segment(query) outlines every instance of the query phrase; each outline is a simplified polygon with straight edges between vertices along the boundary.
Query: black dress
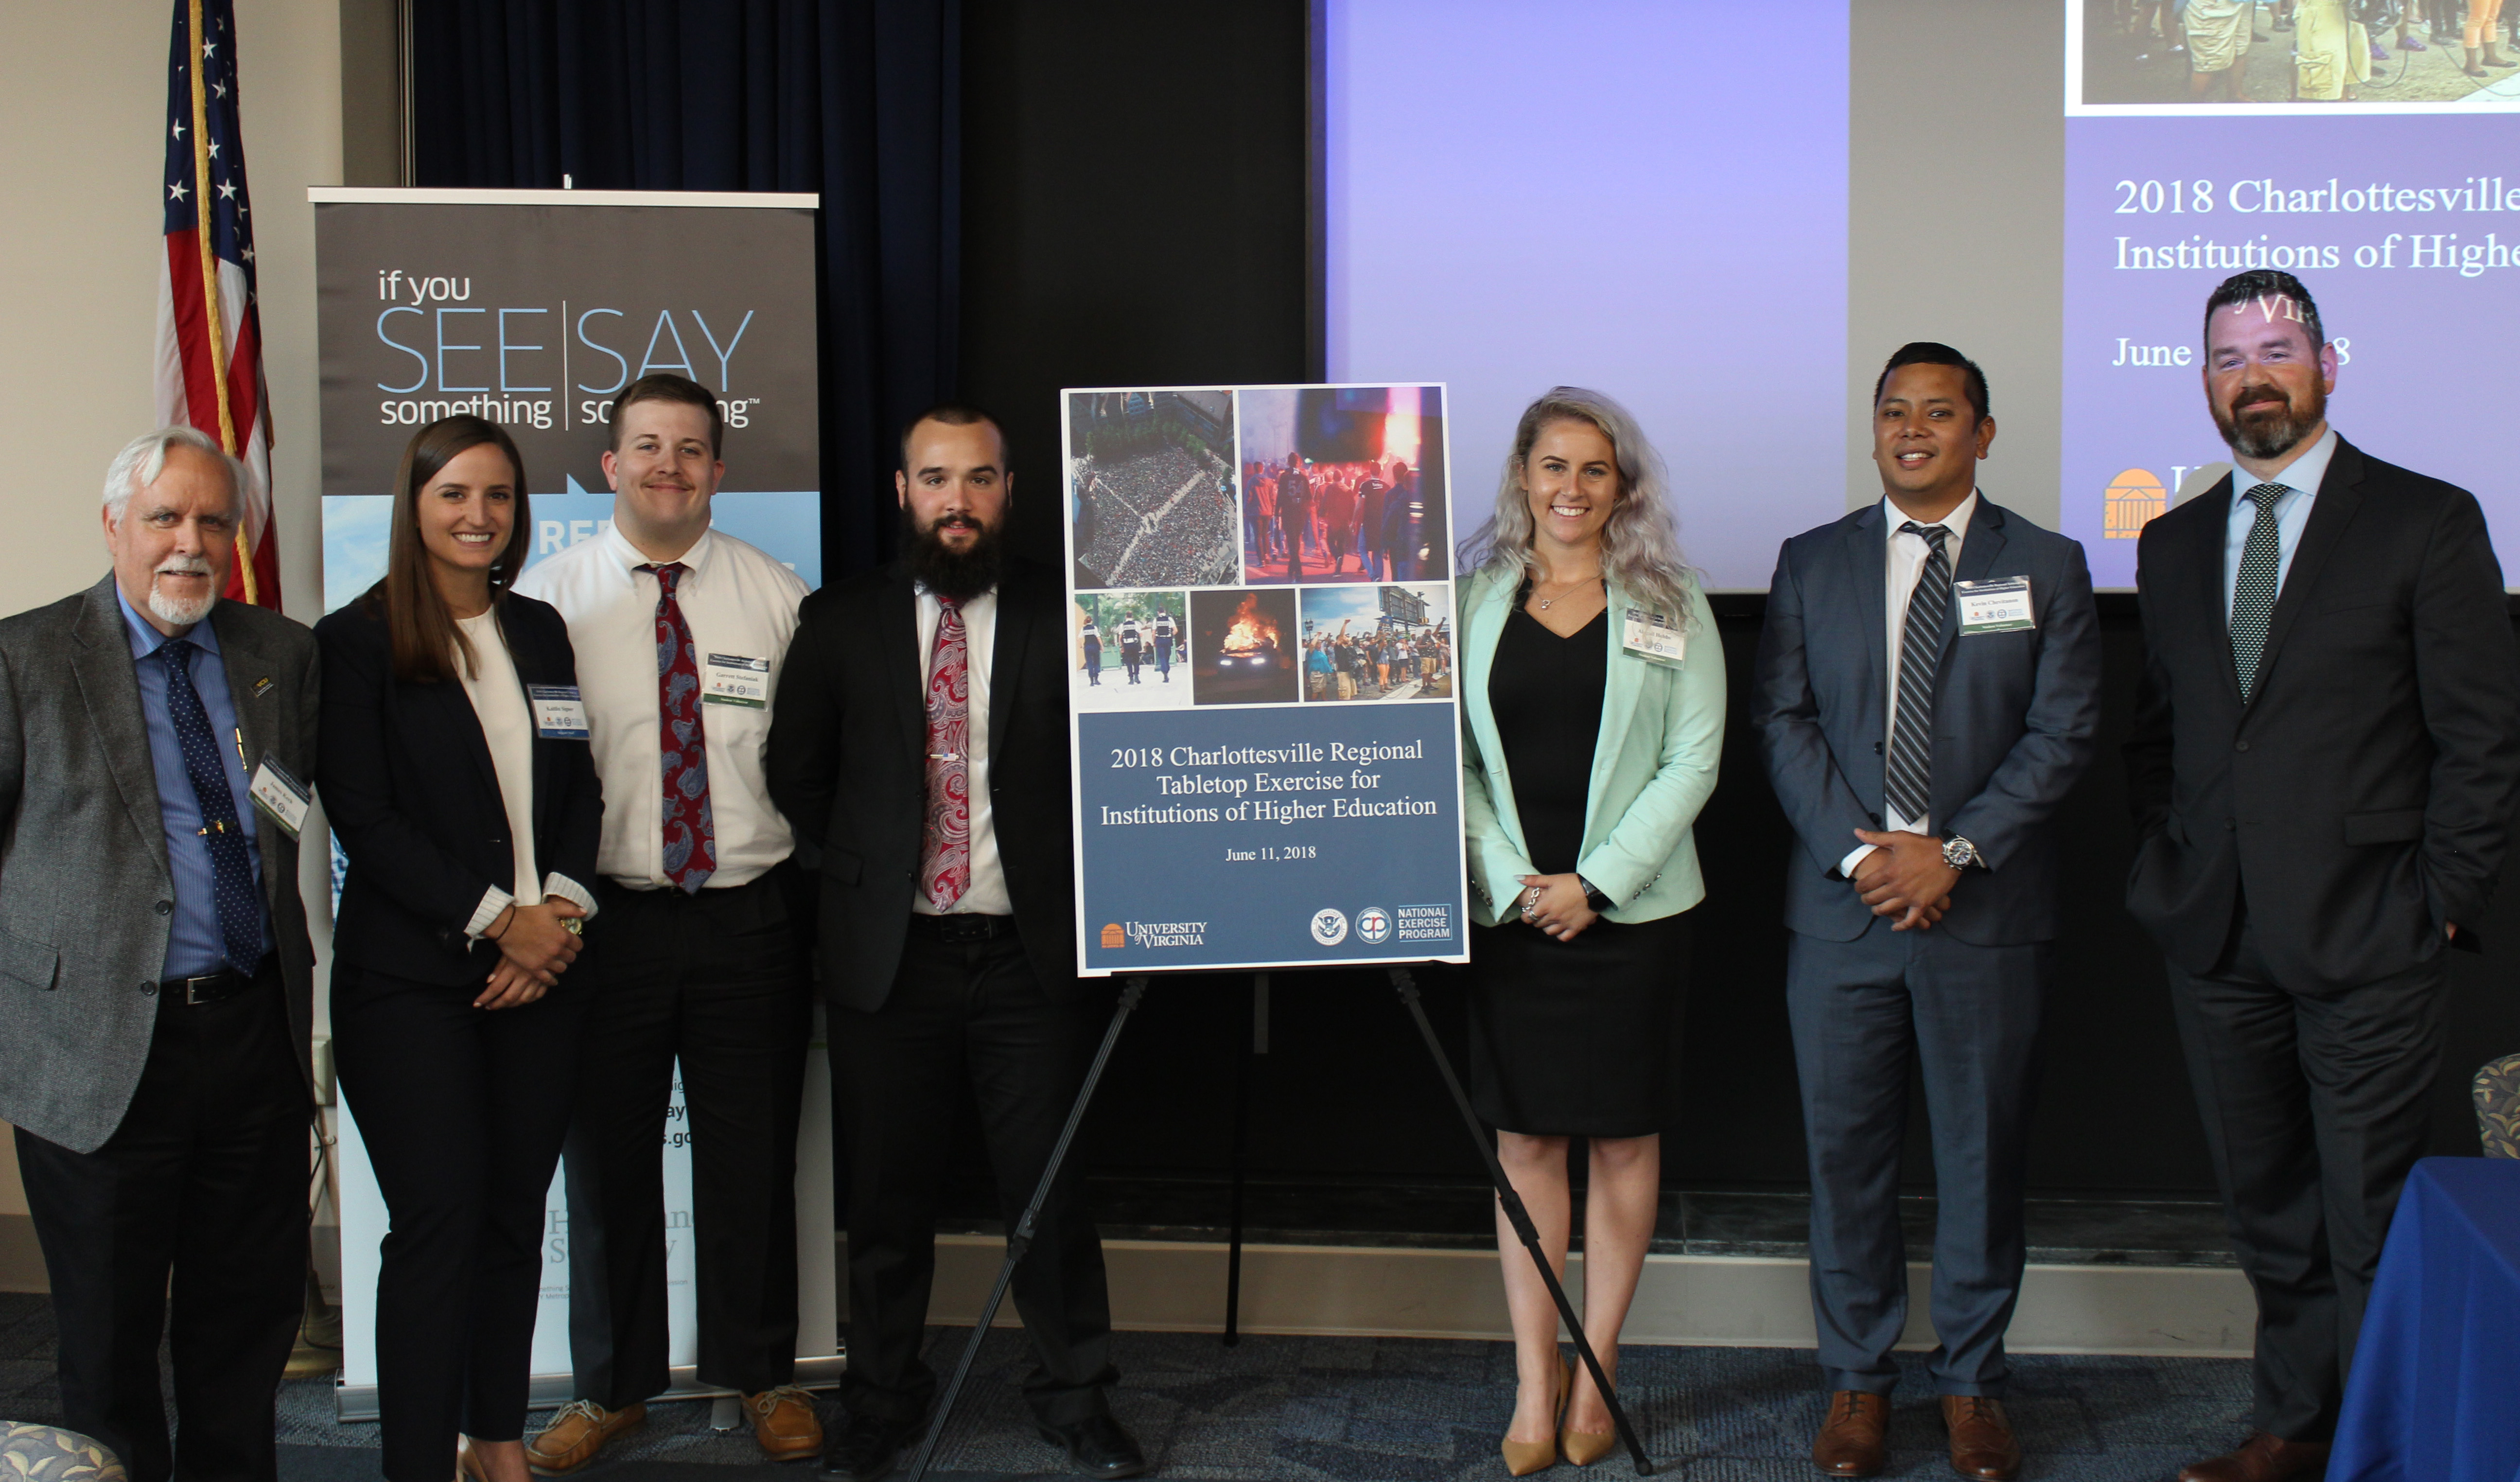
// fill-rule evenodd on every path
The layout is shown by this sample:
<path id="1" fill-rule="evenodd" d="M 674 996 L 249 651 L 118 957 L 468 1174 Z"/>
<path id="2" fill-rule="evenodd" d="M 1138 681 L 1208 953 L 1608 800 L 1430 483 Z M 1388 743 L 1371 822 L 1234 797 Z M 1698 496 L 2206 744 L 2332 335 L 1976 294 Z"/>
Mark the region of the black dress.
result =
<path id="1" fill-rule="evenodd" d="M 1628 925 L 1599 920 L 1570 942 L 1559 942 L 1513 917 L 1498 927 L 1472 927 L 1469 1005 L 1472 1097 L 1481 1115 L 1500 1129 L 1534 1135 L 1627 1137 L 1659 1133 L 1673 1118 L 1689 917 L 1685 913 Z M 1608 671 L 1607 611 L 1563 639 L 1529 615 L 1519 595 L 1497 646 L 1487 690 L 1523 835 L 1538 874 L 1571 873 L 1578 866 Z"/>

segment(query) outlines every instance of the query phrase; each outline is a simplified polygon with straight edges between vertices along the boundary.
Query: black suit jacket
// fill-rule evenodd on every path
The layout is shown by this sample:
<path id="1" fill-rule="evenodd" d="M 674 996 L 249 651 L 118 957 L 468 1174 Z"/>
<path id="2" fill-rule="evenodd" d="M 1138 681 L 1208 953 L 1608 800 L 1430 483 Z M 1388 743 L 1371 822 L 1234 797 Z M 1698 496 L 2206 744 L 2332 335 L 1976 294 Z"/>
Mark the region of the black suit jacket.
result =
<path id="1" fill-rule="evenodd" d="M 407 683 L 392 674 L 389 637 L 380 608 L 362 598 L 331 613 L 316 625 L 326 679 L 320 724 L 327 764 L 321 790 L 327 816 L 348 860 L 334 940 L 338 961 L 397 976 L 452 986 L 476 984 L 496 966 L 498 949 L 488 941 L 467 942 L 465 930 L 489 886 L 516 890 L 509 820 L 484 734 L 462 682 Z M 601 794 L 588 741 L 537 737 L 532 742 L 535 865 L 594 890 L 602 816 Z M 574 659 L 564 621 L 553 606 L 511 593 L 498 605 L 499 620 L 520 684 L 575 686 Z"/>
<path id="2" fill-rule="evenodd" d="M 1946 621 L 1939 651 L 1931 757 L 1931 822 L 1946 836 L 1963 836 L 1977 846 L 1988 868 L 1964 874 L 1941 929 L 1977 946 L 2007 946 L 2051 940 L 2059 926 L 2057 809 L 2093 758 L 2100 704 L 2100 644 L 2091 577 L 2081 545 L 1981 496 L 1960 547 L 1956 581 L 2026 576 L 2030 582 L 2035 627 L 1961 637 L 1957 603 Z M 1789 856 L 1785 924 L 1803 935 L 1845 942 L 1863 935 L 1875 921 L 1837 866 L 1860 843 L 1853 831 L 1882 829 L 1888 718 L 1897 701 L 1888 679 L 1886 556 L 1891 527 L 1878 501 L 1784 542 L 1770 592 L 1759 651 L 1754 717 L 1771 782 L 1801 845 Z"/>
<path id="3" fill-rule="evenodd" d="M 2231 478 L 2151 521 L 2140 535 L 2138 581 L 2147 657 L 2126 759 L 2139 841 L 2128 885 L 2128 907 L 2181 967 L 2203 974 L 2217 965 L 2243 895 L 2261 951 L 2289 986 L 2354 986 L 2406 970 L 2441 951 L 2449 922 L 2467 948 L 2496 881 L 2520 783 L 2520 669 L 2499 568 L 2478 502 L 2464 490 L 2368 457 L 2340 438 L 2279 592 L 2249 703 L 2241 703 L 2228 638 L 2225 563 Z"/>
<path id="4" fill-rule="evenodd" d="M 766 756 L 771 794 L 796 833 L 798 862 L 818 875 L 821 981 L 834 1003 L 864 1011 L 881 1008 L 893 985 L 916 894 L 923 834 L 926 655 L 919 650 L 914 579 L 902 563 L 831 585 L 807 597 L 780 682 Z M 1020 939 L 1048 996 L 1064 1003 L 1077 995 L 1063 586 L 1050 567 L 1012 558 L 998 588 L 989 693 L 988 778 L 995 834 Z"/>

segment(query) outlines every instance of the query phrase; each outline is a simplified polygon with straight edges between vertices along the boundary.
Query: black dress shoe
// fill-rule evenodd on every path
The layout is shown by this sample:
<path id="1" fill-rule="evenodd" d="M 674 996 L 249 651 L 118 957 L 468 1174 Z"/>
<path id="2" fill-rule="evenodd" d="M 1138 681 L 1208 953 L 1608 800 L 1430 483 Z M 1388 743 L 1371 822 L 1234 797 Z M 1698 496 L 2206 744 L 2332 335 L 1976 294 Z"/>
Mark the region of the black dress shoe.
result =
<path id="1" fill-rule="evenodd" d="M 832 1432 L 822 1458 L 820 1476 L 838 1482 L 878 1482 L 894 1470 L 905 1449 L 924 1432 L 922 1419 L 889 1420 L 868 1415 L 851 1415 L 843 1426 Z"/>
<path id="2" fill-rule="evenodd" d="M 1040 1438 L 1065 1450 L 1080 1471 L 1091 1476 L 1115 1479 L 1135 1477 L 1146 1473 L 1149 1466 L 1137 1442 L 1116 1419 L 1106 1414 L 1064 1424 L 1036 1422 Z"/>

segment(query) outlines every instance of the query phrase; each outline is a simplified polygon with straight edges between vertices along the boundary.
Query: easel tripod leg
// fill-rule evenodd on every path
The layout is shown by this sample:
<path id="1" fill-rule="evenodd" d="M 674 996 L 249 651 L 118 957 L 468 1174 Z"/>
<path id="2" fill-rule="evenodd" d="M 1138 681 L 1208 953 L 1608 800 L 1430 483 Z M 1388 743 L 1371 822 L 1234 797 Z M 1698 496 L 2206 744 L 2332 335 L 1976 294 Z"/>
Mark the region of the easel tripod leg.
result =
<path id="1" fill-rule="evenodd" d="M 991 1291 L 937 1404 L 909 1474 L 910 1482 L 922 1482 L 968 1374 L 1034 1235 L 1040 1215 L 1127 1019 L 1144 996 L 1148 980 L 1144 975 L 1125 978 L 1116 1010 L 1080 1087 L 1061 1131 L 1048 1158 L 1035 1190 L 1014 1230 L 1009 1233 L 1006 1255 Z"/>
<path id="2" fill-rule="evenodd" d="M 1389 969 L 1392 984 L 1411 1014 L 1484 1162 L 1506 1217 L 1532 1259 L 1587 1370 L 1612 1417 L 1615 1430 L 1628 1451 L 1639 1475 L 1651 1475 L 1654 1467 L 1624 1410 L 1541 1242 L 1536 1227 L 1497 1157 L 1485 1130 L 1426 1014 L 1411 969 L 1395 966 Z"/>

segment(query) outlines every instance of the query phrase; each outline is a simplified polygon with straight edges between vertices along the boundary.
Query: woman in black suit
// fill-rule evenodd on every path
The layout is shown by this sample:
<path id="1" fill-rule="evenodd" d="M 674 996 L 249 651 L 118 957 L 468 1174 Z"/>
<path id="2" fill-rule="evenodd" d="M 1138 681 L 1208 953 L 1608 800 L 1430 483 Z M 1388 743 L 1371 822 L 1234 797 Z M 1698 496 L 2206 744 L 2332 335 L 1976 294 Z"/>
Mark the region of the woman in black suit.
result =
<path id="1" fill-rule="evenodd" d="M 384 1474 L 397 1482 L 446 1482 L 450 1461 L 486 1482 L 528 1482 L 521 1441 L 538 1288 L 544 1203 L 567 1124 L 586 997 L 564 979 L 590 916 L 602 808 L 566 628 L 555 608 L 508 591 L 526 555 L 530 527 L 523 474 L 513 440 L 492 422 L 465 415 L 433 423 L 415 435 L 396 475 L 387 576 L 321 622 L 323 803 L 347 858 L 335 941 L 332 1003 L 337 1067 L 391 1217 L 379 1282 L 377 1346 Z"/>

